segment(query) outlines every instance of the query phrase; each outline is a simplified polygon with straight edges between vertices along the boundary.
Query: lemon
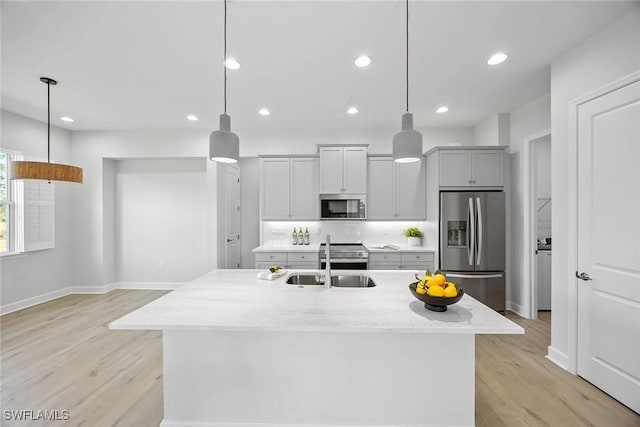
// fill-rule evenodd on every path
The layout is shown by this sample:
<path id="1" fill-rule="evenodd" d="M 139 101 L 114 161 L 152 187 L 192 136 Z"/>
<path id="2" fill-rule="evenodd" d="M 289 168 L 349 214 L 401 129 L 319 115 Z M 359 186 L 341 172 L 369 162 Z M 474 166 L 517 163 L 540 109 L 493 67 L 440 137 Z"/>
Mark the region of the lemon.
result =
<path id="1" fill-rule="evenodd" d="M 427 290 L 423 287 L 417 287 L 416 289 L 416 293 L 423 295 L 427 293 Z"/>
<path id="2" fill-rule="evenodd" d="M 439 286 L 431 286 L 427 291 L 427 295 L 437 297 L 441 297 L 445 296 L 445 290 L 443 287 Z"/>
<path id="3" fill-rule="evenodd" d="M 455 287 L 456 286 L 448 286 L 448 287 L 444 289 L 444 297 L 450 298 L 452 297 L 456 297 L 457 295 L 457 291 Z"/>
<path id="4" fill-rule="evenodd" d="M 446 282 L 446 279 L 444 275 L 442 274 L 437 274 L 433 276 L 437 281 L 438 286 L 444 286 Z"/>

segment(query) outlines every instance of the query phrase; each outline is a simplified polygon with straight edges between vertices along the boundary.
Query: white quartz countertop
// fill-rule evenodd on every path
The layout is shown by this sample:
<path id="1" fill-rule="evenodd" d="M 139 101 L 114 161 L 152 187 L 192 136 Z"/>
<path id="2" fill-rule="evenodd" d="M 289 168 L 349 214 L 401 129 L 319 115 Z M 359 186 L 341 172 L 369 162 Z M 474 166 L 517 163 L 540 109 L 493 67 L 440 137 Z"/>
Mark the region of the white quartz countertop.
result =
<path id="1" fill-rule="evenodd" d="M 293 245 L 285 241 L 270 241 L 253 249 L 253 253 L 262 252 L 319 252 L 320 243 L 312 243 L 309 245 Z M 398 244 L 399 249 L 383 248 L 384 244 L 380 243 L 366 243 L 361 243 L 371 252 L 435 252 L 434 248 L 423 246 L 409 246 L 406 244 Z"/>
<path id="2" fill-rule="evenodd" d="M 408 289 L 408 284 L 415 280 L 411 271 L 367 271 L 378 286 L 370 288 L 325 288 L 317 285 L 299 286 L 285 284 L 287 274 L 273 281 L 257 279 L 258 270 L 214 270 L 111 323 L 110 329 L 255 331 L 403 333 L 430 334 L 523 334 L 524 329 L 466 294 L 457 304 L 450 305 L 447 312 L 437 313 L 426 310 L 422 302 L 415 299 Z M 341 270 L 339 274 L 350 274 Z"/>

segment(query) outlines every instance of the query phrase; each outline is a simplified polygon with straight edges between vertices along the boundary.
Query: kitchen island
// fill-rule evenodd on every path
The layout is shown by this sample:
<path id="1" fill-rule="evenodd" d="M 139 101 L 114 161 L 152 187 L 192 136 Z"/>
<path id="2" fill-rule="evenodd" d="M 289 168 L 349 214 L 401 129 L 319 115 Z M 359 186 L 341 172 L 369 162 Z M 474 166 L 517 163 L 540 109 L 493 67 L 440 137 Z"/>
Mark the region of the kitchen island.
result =
<path id="1" fill-rule="evenodd" d="M 273 281 L 256 279 L 257 270 L 215 270 L 110 324 L 110 329 L 151 329 L 163 331 L 164 394 L 164 426 L 344 426 L 348 425 L 377 426 L 474 425 L 475 334 L 522 334 L 522 328 L 467 295 L 445 313 L 430 312 L 407 290 L 414 274 L 401 271 L 368 271 L 378 286 L 370 288 L 329 288 L 285 284 L 287 275 Z"/>

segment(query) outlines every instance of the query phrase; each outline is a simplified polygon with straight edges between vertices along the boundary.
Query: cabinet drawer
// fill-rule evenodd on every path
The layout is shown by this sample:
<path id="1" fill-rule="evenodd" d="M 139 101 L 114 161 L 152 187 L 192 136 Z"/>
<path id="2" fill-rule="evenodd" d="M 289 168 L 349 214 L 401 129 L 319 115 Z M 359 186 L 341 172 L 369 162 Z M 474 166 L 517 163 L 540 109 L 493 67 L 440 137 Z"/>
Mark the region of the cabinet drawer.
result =
<path id="1" fill-rule="evenodd" d="M 401 253 L 373 252 L 370 252 L 369 257 L 369 264 L 376 263 L 396 263 L 400 266 L 401 260 Z"/>
<path id="2" fill-rule="evenodd" d="M 285 268 L 294 269 L 307 269 L 318 270 L 319 268 L 319 262 L 305 261 L 307 262 L 288 262 Z"/>
<path id="3" fill-rule="evenodd" d="M 418 271 L 419 275 L 421 276 L 425 273 L 427 269 L 431 270 L 432 272 L 434 271 L 434 267 L 433 263 L 426 263 L 422 264 L 418 263 L 412 263 L 408 264 L 404 264 L 402 268 L 404 270 L 414 270 Z"/>
<path id="4" fill-rule="evenodd" d="M 406 252 L 402 254 L 402 260 L 403 264 L 413 263 L 430 262 L 432 263 L 434 259 L 434 254 L 430 252 Z"/>
<path id="5" fill-rule="evenodd" d="M 315 261 L 317 263 L 319 259 L 319 254 L 316 252 L 294 253 L 290 252 L 287 255 L 288 262 L 311 262 Z"/>
<path id="6" fill-rule="evenodd" d="M 398 263 L 393 263 L 377 262 L 371 263 L 373 262 L 369 261 L 368 268 L 370 270 L 399 270 L 403 267 Z"/>
<path id="7" fill-rule="evenodd" d="M 261 262 L 278 262 L 282 263 L 286 262 L 287 257 L 285 252 L 259 252 L 255 254 L 255 259 L 256 263 Z"/>

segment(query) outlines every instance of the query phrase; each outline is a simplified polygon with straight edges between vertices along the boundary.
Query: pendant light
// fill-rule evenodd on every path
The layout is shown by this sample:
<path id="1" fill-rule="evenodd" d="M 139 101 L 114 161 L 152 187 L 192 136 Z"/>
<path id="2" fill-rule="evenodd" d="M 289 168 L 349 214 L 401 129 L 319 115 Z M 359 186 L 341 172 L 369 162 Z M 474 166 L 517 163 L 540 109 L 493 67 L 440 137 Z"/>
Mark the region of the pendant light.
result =
<path id="1" fill-rule="evenodd" d="M 23 161 L 15 161 L 11 163 L 10 175 L 10 179 L 31 179 L 53 181 L 51 180 L 79 183 L 83 183 L 83 170 L 78 167 L 61 164 L 50 163 L 50 135 L 51 131 L 50 118 L 50 85 L 57 85 L 57 81 L 47 77 L 41 77 L 40 81 L 47 84 L 47 106 L 48 110 L 47 129 L 47 162 Z"/>
<path id="2" fill-rule="evenodd" d="M 226 163 L 236 163 L 239 159 L 239 139 L 237 135 L 230 131 L 230 117 L 227 113 L 227 68 L 225 64 L 226 59 L 227 39 L 227 0 L 224 0 L 224 57 L 223 61 L 224 75 L 224 113 L 219 116 L 219 130 L 211 132 L 210 137 L 210 159 L 217 162 Z"/>
<path id="3" fill-rule="evenodd" d="M 409 111 L 409 17 L 408 0 L 405 0 L 406 6 L 406 111 L 402 117 L 402 130 L 393 137 L 393 158 L 395 162 L 402 163 L 408 163 L 421 161 L 422 155 L 422 135 L 417 131 L 413 129 L 413 116 Z"/>

